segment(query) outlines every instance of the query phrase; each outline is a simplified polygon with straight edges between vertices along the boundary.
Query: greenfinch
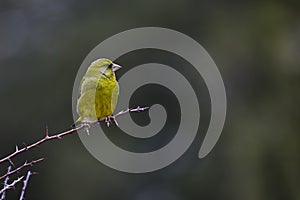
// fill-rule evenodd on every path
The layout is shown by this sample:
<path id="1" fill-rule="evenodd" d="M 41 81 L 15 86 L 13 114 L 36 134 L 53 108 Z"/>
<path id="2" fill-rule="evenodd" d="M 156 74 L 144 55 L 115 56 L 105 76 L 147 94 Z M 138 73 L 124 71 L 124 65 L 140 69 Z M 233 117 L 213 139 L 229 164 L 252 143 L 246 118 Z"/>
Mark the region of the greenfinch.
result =
<path id="1" fill-rule="evenodd" d="M 119 86 L 116 77 L 115 72 L 121 68 L 121 66 L 114 63 L 111 60 L 104 58 L 93 61 L 87 70 L 80 84 L 80 95 L 77 101 L 77 112 L 79 117 L 75 123 L 90 123 L 95 122 L 99 120 L 104 120 L 110 119 L 115 109 L 117 103 L 119 92 Z"/>

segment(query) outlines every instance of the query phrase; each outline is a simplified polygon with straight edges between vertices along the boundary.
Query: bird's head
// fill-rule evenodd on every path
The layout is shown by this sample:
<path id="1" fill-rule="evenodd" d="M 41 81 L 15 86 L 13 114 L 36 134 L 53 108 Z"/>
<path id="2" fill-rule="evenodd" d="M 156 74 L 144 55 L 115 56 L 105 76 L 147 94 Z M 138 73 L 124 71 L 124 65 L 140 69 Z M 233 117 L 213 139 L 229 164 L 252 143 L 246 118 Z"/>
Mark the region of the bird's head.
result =
<path id="1" fill-rule="evenodd" d="M 89 70 L 93 73 L 95 73 L 106 78 L 110 78 L 115 76 L 115 71 L 119 70 L 121 67 L 121 66 L 114 63 L 110 60 L 105 58 L 101 58 L 94 61 L 89 68 Z"/>

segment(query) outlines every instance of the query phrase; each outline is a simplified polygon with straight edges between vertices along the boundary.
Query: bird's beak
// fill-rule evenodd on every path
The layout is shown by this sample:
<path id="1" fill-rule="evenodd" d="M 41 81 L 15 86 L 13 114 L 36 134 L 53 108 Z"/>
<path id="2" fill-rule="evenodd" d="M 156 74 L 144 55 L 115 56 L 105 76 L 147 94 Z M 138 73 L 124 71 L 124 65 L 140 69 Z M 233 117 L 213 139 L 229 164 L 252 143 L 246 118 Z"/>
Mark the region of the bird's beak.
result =
<path id="1" fill-rule="evenodd" d="M 113 64 L 112 69 L 114 72 L 120 69 L 121 68 L 123 68 L 119 65 L 115 64 Z"/>

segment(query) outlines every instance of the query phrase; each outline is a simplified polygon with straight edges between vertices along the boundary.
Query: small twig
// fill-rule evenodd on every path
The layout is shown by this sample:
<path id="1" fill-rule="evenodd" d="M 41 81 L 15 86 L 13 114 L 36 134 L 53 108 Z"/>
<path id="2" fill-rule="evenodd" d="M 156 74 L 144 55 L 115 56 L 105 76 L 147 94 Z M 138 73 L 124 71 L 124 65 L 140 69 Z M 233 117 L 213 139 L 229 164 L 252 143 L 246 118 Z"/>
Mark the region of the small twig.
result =
<path id="1" fill-rule="evenodd" d="M 28 171 L 27 174 L 26 178 L 23 182 L 23 185 L 21 193 L 19 200 L 23 200 L 25 195 L 25 193 L 28 183 L 29 180 L 31 175 L 32 175 L 34 174 L 30 171 Z"/>
<path id="2" fill-rule="evenodd" d="M 9 179 L 9 176 L 7 176 L 4 181 L 3 183 L 5 188 L 7 184 Z M 6 197 L 6 191 L 4 191 L 1 196 L 1 199 L 0 200 L 4 200 Z M 12 167 L 10 166 L 9 165 L 7 172 L 8 174 L 10 172 Z"/>
<path id="3" fill-rule="evenodd" d="M 121 111 L 115 115 L 113 116 L 115 117 L 119 117 L 117 116 L 123 115 L 130 112 L 139 112 L 149 109 L 149 107 L 141 107 L 139 106 L 135 108 L 128 108 L 125 110 Z"/>
<path id="4" fill-rule="evenodd" d="M 41 159 L 34 160 L 30 162 L 27 162 L 27 161 L 22 165 L 19 167 L 15 169 L 10 171 L 11 172 L 8 172 L 2 176 L 0 177 L 0 181 L 1 180 L 15 173 L 20 171 L 20 170 L 29 166 L 33 166 L 35 164 L 44 160 L 44 158 L 39 158 Z"/>
<path id="5" fill-rule="evenodd" d="M 11 159 L 8 159 L 9 163 L 14 167 L 15 166 L 13 162 L 12 163 Z"/>
<path id="6" fill-rule="evenodd" d="M 15 180 L 10 184 L 6 184 L 6 186 L 4 186 L 4 188 L 0 190 L 0 194 L 1 194 L 7 190 L 11 188 L 14 188 L 15 185 L 22 180 L 24 176 L 23 176 L 21 177 L 20 177 Z"/>

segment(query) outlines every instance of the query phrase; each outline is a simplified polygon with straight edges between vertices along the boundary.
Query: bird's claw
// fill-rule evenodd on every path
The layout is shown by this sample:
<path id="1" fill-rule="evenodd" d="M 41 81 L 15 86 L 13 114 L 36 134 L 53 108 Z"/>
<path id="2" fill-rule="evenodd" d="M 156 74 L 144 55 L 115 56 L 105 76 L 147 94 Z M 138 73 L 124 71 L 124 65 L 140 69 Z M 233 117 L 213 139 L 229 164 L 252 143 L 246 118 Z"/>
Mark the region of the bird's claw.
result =
<path id="1" fill-rule="evenodd" d="M 91 127 L 89 123 L 85 122 L 83 125 L 84 129 L 84 132 L 88 135 L 89 135 L 89 131 L 90 127 Z"/>
<path id="2" fill-rule="evenodd" d="M 117 121 L 115 116 L 111 115 L 113 116 L 109 116 L 105 117 L 105 123 L 107 124 L 108 128 L 112 122 L 113 121 L 119 128 L 119 125 Z"/>

